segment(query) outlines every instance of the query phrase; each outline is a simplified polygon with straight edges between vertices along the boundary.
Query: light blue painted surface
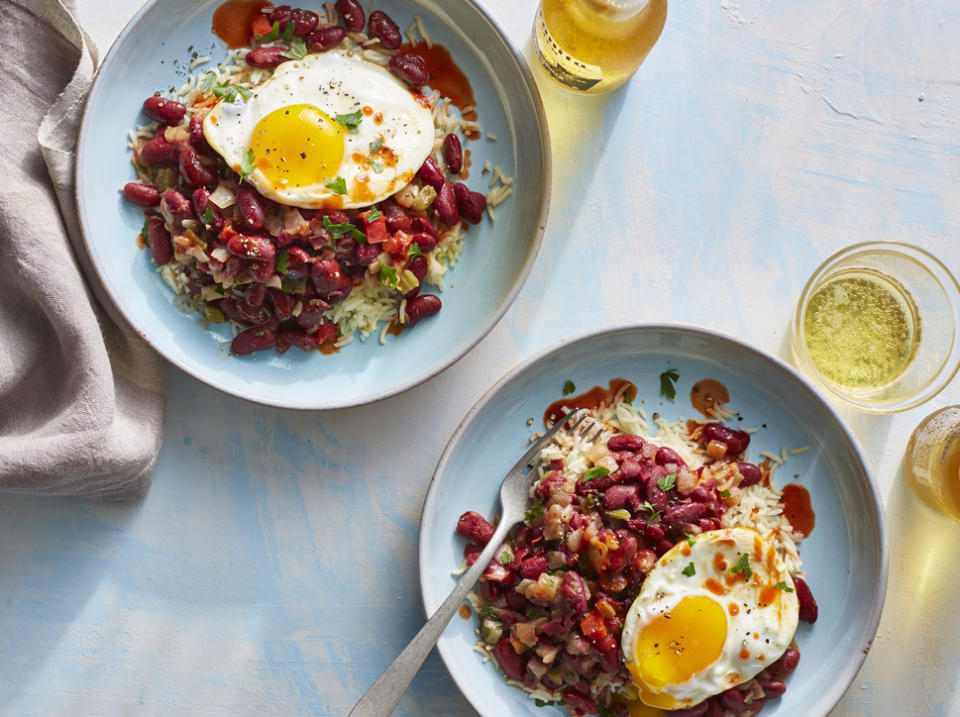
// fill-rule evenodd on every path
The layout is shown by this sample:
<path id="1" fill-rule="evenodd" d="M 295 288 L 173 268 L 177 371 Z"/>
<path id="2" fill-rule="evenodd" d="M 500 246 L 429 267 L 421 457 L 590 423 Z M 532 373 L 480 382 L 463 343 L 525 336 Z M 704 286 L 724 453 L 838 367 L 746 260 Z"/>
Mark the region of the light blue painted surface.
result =
<path id="1" fill-rule="evenodd" d="M 960 8 L 953 1 L 811 0 L 805 3 L 773 3 L 766 0 L 675 0 L 661 41 L 628 88 L 601 99 L 569 95 L 539 78 L 554 141 L 554 201 L 541 255 L 514 307 L 474 351 L 431 382 L 377 405 L 325 413 L 299 413 L 263 408 L 224 396 L 171 369 L 165 445 L 151 493 L 140 505 L 116 506 L 9 496 L 0 499 L 0 711 L 10 715 L 342 715 L 420 626 L 415 539 L 421 504 L 444 443 L 482 392 L 520 360 L 566 336 L 600 325 L 669 320 L 708 325 L 785 356 L 787 328 L 804 280 L 821 260 L 847 243 L 883 236 L 922 244 L 960 274 L 960 131 L 957 124 Z M 960 714 L 960 612 L 954 609 L 960 582 L 955 566 L 960 528 L 920 506 L 899 478 L 906 437 L 921 418 L 942 404 L 960 402 L 957 382 L 932 403 L 895 417 L 847 416 L 870 456 L 888 509 L 891 549 L 890 591 L 875 648 L 835 715 Z M 430 658 L 400 707 L 401 715 L 472 715 L 436 657 Z M 79 0 L 81 18 L 104 50 L 136 8 L 136 0 L 111 5 Z M 526 44 L 534 6 L 488 0 L 518 47 Z"/>

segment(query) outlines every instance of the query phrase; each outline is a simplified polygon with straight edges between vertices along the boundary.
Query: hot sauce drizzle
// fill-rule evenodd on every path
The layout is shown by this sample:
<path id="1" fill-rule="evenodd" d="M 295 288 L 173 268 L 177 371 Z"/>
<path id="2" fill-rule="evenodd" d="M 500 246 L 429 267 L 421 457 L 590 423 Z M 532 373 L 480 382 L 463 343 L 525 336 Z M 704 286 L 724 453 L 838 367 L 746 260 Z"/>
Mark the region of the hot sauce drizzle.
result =
<path id="1" fill-rule="evenodd" d="M 545 427 L 552 425 L 569 411 L 585 408 L 593 410 L 602 404 L 610 406 L 617 394 L 623 390 L 624 394 L 629 397 L 631 401 L 635 399 L 637 394 L 637 387 L 628 380 L 617 378 L 609 381 L 609 387 L 605 389 L 599 386 L 594 387 L 581 395 L 564 397 L 550 404 L 545 413 L 543 419 Z"/>
<path id="2" fill-rule="evenodd" d="M 234 49 L 244 47 L 250 43 L 251 35 L 251 23 L 264 8 L 272 8 L 272 3 L 267 0 L 228 0 L 216 8 L 213 17 L 213 31 L 229 48 Z"/>
<path id="3" fill-rule="evenodd" d="M 473 91 L 467 77 L 454 62 L 448 50 L 435 42 L 431 48 L 424 43 L 411 44 L 405 43 L 399 48 L 398 53 L 414 54 L 422 58 L 431 77 L 427 83 L 428 87 L 451 99 L 453 103 L 463 111 L 463 119 L 469 121 L 477 121 Z"/>
<path id="4" fill-rule="evenodd" d="M 806 488 L 798 484 L 792 483 L 785 486 L 782 491 L 782 501 L 784 508 L 783 514 L 788 520 L 795 531 L 807 537 L 811 534 L 815 526 L 815 516 L 811 503 L 810 495 Z"/>

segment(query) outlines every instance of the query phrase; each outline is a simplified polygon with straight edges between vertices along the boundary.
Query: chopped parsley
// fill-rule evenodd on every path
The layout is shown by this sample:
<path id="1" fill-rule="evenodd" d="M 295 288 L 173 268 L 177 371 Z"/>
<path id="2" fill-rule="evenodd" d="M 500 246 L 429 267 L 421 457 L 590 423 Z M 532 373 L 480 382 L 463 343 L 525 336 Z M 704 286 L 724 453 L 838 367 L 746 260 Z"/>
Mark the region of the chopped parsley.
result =
<path id="1" fill-rule="evenodd" d="M 288 263 L 289 265 L 289 251 L 285 249 L 277 253 L 276 262 L 276 272 L 284 277 L 289 271 Z"/>
<path id="2" fill-rule="evenodd" d="M 381 283 L 396 288 L 398 284 L 397 268 L 385 264 L 381 264 L 379 275 L 379 279 Z"/>
<path id="3" fill-rule="evenodd" d="M 752 571 L 749 565 L 749 557 L 745 552 L 740 558 L 736 565 L 731 569 L 731 573 L 738 574 L 743 574 L 744 577 L 749 580 L 752 576 Z"/>
<path id="4" fill-rule="evenodd" d="M 249 99 L 252 95 L 252 91 L 242 87 L 228 83 L 223 83 L 212 87 L 212 92 L 215 97 L 224 99 L 229 103 L 235 102 L 238 94 L 245 100 Z"/>
<path id="5" fill-rule="evenodd" d="M 361 110 L 357 110 L 351 113 L 335 115 L 336 121 L 352 132 L 356 131 L 363 117 Z"/>
<path id="6" fill-rule="evenodd" d="M 284 28 L 282 36 L 284 42 L 289 44 L 292 40 L 294 36 L 295 22 L 291 20 L 292 21 L 288 22 Z"/>
<path id="7" fill-rule="evenodd" d="M 370 159 L 369 164 L 371 168 L 376 173 L 380 173 L 383 171 L 384 167 L 382 163 L 374 159 Z"/>
<path id="8" fill-rule="evenodd" d="M 247 176 L 253 172 L 255 168 L 255 156 L 252 149 L 249 149 L 245 155 L 241 165 L 240 174 L 241 181 Z"/>
<path id="9" fill-rule="evenodd" d="M 625 392 L 624 392 L 622 400 L 625 404 L 632 405 L 632 400 L 633 400 L 630 394 L 629 390 Z"/>
<path id="10" fill-rule="evenodd" d="M 336 194 L 345 194 L 347 191 L 345 178 L 338 176 L 333 179 L 325 179 L 324 184 L 329 190 Z"/>
<path id="11" fill-rule="evenodd" d="M 412 242 L 408 250 L 407 257 L 423 256 L 424 255 L 417 242 Z"/>
<path id="12" fill-rule="evenodd" d="M 563 397 L 575 393 L 576 389 L 574 382 L 568 379 L 564 384 L 562 393 Z"/>
<path id="13" fill-rule="evenodd" d="M 659 515 L 661 511 L 656 510 L 654 506 L 648 501 L 645 501 L 642 506 L 644 508 L 650 512 L 650 518 L 648 518 L 652 521 Z"/>
<path id="14" fill-rule="evenodd" d="M 500 563 L 505 566 L 511 564 L 515 559 L 515 555 L 513 551 L 510 547 L 505 545 L 499 556 Z"/>
<path id="15" fill-rule="evenodd" d="M 540 500 L 536 500 L 531 506 L 529 510 L 525 511 L 525 522 L 531 523 L 544 515 L 544 503 Z"/>
<path id="16" fill-rule="evenodd" d="M 380 211 L 377 207 L 373 206 L 369 211 L 366 221 L 370 223 L 374 222 L 378 220 L 382 217 L 382 213 Z"/>
<path id="17" fill-rule="evenodd" d="M 682 574 L 687 577 L 691 577 L 696 574 L 695 564 L 691 562 L 682 570 Z"/>
<path id="18" fill-rule="evenodd" d="M 660 478 L 657 482 L 657 486 L 663 491 L 668 491 L 674 487 L 675 485 L 677 475 L 674 473 L 670 473 Z"/>
<path id="19" fill-rule="evenodd" d="M 731 497 L 731 492 L 726 489 L 719 492 L 720 497 L 726 499 Z"/>
<path id="20" fill-rule="evenodd" d="M 675 400 L 676 396 L 676 391 L 675 382 L 679 379 L 679 375 L 676 369 L 670 369 L 660 374 L 660 394 L 665 397 L 671 400 Z"/>
<path id="21" fill-rule="evenodd" d="M 539 618 L 544 617 L 546 614 L 542 609 L 536 606 L 531 606 L 525 611 L 525 616 L 530 620 L 535 620 Z"/>
<path id="22" fill-rule="evenodd" d="M 686 538 L 688 543 L 691 547 L 695 545 L 697 541 L 695 534 L 690 532 L 683 532 Z"/>
<path id="23" fill-rule="evenodd" d="M 273 22 L 271 31 L 264 35 L 256 35 L 256 39 L 263 43 L 273 42 L 279 38 L 280 34 L 279 22 Z"/>
<path id="24" fill-rule="evenodd" d="M 290 59 L 297 60 L 304 58 L 307 53 L 307 48 L 304 39 L 299 36 L 294 36 L 290 42 L 290 46 L 286 54 Z"/>
<path id="25" fill-rule="evenodd" d="M 327 230 L 333 239 L 338 239 L 348 234 L 359 241 L 365 241 L 366 235 L 360 229 L 350 222 L 346 222 L 335 224 L 330 221 L 328 216 L 324 215 L 322 219 L 323 228 Z"/>
<path id="26" fill-rule="evenodd" d="M 595 466 L 586 471 L 582 480 L 582 484 L 597 478 L 602 478 L 607 476 L 611 472 L 608 468 L 601 466 Z"/>
<path id="27" fill-rule="evenodd" d="M 370 143 L 369 147 L 369 151 L 370 155 L 374 155 L 382 146 L 384 141 L 382 136 L 378 136 L 377 139 Z"/>
<path id="28" fill-rule="evenodd" d="M 779 582 L 774 585 L 775 589 L 784 591 L 790 593 L 794 592 L 794 589 L 790 587 L 784 582 Z"/>

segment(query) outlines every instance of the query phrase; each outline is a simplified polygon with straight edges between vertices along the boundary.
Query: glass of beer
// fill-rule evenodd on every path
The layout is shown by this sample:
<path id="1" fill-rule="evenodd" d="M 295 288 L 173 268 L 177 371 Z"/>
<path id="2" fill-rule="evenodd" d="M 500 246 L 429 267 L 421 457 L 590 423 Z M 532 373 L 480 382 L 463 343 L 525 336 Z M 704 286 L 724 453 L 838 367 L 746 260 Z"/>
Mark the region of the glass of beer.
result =
<path id="1" fill-rule="evenodd" d="M 960 522 L 960 406 L 953 405 L 942 408 L 922 421 L 912 435 L 907 447 L 905 468 L 908 480 L 915 493 L 932 508 Z"/>
<path id="2" fill-rule="evenodd" d="M 664 26 L 667 12 L 667 0 L 541 0 L 534 26 L 534 47 L 544 68 L 555 78 L 569 88 L 583 93 L 598 94 L 613 90 L 625 83 L 642 63 L 658 39 Z"/>

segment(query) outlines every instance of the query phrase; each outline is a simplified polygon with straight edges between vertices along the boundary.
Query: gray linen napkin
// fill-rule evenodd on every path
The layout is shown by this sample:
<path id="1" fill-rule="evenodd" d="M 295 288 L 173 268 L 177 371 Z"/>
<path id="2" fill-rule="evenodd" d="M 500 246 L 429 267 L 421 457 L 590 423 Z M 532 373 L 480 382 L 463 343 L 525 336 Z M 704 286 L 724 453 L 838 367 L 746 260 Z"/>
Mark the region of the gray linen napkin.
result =
<path id="1" fill-rule="evenodd" d="M 161 442 L 165 400 L 162 360 L 119 318 L 96 279 L 81 241 L 74 200 L 74 153 L 84 101 L 97 63 L 95 48 L 59 0 L 0 0 L 0 128 L 0 390 L 0 490 L 42 494 L 77 495 L 100 500 L 126 500 L 142 496 L 148 488 Z M 99 303 L 84 282 L 81 271 L 87 276 Z"/>

